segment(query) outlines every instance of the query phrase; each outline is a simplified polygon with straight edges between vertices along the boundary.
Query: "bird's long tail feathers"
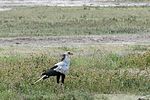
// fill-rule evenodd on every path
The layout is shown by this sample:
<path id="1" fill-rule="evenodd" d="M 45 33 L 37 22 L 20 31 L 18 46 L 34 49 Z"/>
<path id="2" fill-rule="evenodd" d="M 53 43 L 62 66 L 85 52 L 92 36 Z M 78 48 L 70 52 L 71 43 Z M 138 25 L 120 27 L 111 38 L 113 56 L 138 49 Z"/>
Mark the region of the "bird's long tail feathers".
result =
<path id="1" fill-rule="evenodd" d="M 35 84 L 41 80 L 45 77 L 47 76 L 45 75 L 43 75 L 43 76 L 32 84 L 33 86 Z"/>

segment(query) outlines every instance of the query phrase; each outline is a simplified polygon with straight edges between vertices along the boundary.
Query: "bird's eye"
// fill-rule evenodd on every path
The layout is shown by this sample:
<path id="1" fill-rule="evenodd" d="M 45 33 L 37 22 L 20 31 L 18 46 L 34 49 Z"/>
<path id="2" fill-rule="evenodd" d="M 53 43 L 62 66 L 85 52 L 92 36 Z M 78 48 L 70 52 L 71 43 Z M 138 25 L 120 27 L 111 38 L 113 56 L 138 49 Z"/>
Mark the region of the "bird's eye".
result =
<path id="1" fill-rule="evenodd" d="M 68 52 L 69 55 L 73 55 L 73 53 L 69 51 Z"/>

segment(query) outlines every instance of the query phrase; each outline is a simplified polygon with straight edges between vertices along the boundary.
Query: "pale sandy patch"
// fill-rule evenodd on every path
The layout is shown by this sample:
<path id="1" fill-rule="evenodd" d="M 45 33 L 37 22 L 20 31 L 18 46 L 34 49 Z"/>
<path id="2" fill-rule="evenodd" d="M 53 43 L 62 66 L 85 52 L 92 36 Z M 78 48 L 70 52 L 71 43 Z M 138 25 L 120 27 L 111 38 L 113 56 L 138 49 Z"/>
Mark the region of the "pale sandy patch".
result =
<path id="1" fill-rule="evenodd" d="M 13 9 L 11 8 L 0 8 L 0 11 L 7 11 Z"/>

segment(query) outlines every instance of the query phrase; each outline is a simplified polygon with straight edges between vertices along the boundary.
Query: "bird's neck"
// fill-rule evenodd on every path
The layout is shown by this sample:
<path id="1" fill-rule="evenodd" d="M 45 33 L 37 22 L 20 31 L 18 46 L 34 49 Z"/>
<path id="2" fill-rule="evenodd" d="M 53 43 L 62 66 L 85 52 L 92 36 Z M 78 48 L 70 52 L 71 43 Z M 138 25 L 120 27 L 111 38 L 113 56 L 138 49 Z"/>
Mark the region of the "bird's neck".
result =
<path id="1" fill-rule="evenodd" d="M 70 59 L 67 55 L 63 61 L 64 62 L 68 65 L 70 64 Z"/>

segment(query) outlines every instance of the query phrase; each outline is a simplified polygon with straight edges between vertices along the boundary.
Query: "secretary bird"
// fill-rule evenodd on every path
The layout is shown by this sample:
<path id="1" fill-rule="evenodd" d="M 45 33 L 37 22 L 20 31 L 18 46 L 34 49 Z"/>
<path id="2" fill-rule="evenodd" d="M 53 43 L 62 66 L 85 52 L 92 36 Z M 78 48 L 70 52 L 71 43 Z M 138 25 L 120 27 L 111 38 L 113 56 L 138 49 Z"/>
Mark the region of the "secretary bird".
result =
<path id="1" fill-rule="evenodd" d="M 56 63 L 53 67 L 42 73 L 41 78 L 34 82 L 32 85 L 36 84 L 38 82 L 43 79 L 44 80 L 50 77 L 51 76 L 56 76 L 57 83 L 59 84 L 60 80 L 60 76 L 61 78 L 61 85 L 65 84 L 64 83 L 65 77 L 69 70 L 70 60 L 69 56 L 74 54 L 69 51 L 68 51 L 63 54 L 63 59 L 62 57 L 61 62 Z"/>

